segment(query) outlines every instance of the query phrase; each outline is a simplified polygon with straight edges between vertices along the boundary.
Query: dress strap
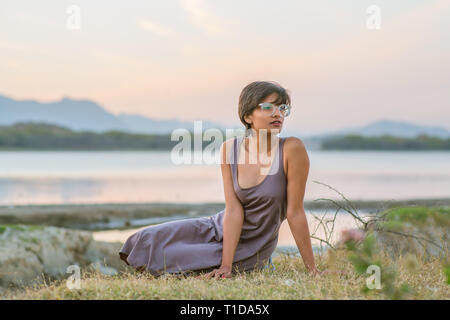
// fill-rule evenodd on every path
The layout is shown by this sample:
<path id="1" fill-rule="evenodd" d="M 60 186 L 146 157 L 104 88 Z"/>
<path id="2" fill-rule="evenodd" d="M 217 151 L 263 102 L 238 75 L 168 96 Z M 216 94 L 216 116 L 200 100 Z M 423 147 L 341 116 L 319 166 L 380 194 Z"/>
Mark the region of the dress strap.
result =
<path id="1" fill-rule="evenodd" d="M 284 168 L 284 160 L 283 147 L 284 143 L 287 138 L 288 137 L 280 137 L 280 146 L 279 150 L 280 154 L 279 160 L 280 158 L 280 167 L 282 171 L 282 174 L 285 175 Z"/>
<path id="2" fill-rule="evenodd" d="M 232 172 L 233 184 L 237 183 L 236 179 L 237 171 L 237 137 L 236 136 L 233 142 L 232 159 L 231 164 L 230 162 Z"/>
<path id="3" fill-rule="evenodd" d="M 238 137 L 235 137 L 233 144 L 233 164 L 236 164 L 237 162 L 237 141 Z"/>

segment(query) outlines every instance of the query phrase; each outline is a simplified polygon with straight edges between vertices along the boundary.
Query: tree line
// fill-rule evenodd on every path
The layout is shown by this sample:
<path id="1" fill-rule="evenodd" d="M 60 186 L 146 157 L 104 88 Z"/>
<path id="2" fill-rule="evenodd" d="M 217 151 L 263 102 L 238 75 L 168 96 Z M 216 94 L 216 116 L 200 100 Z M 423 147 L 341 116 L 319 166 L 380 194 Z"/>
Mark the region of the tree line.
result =
<path id="1" fill-rule="evenodd" d="M 0 126 L 0 150 L 162 150 L 170 150 L 182 140 L 171 141 L 171 134 L 142 134 L 130 133 L 114 130 L 99 133 L 88 131 L 74 131 L 65 127 L 47 123 L 25 122 L 19 122 L 9 126 Z M 321 141 L 321 150 L 450 150 L 450 138 L 445 139 L 423 134 L 419 135 L 414 138 L 397 137 L 389 135 L 373 137 L 367 137 L 351 134 L 343 136 L 336 136 L 325 138 Z M 212 142 L 202 140 L 203 148 Z M 191 141 L 193 141 L 193 133 L 191 132 Z"/>
<path id="2" fill-rule="evenodd" d="M 429 136 L 425 134 L 420 134 L 413 138 L 398 137 L 387 135 L 372 137 L 367 137 L 351 134 L 349 135 L 330 137 L 323 140 L 321 144 L 321 149 L 324 150 L 450 150 L 450 138 L 445 139 L 433 136 Z"/>
<path id="3" fill-rule="evenodd" d="M 170 135 L 146 134 L 139 134 L 129 133 L 113 130 L 99 133 L 88 131 L 74 131 L 62 126 L 44 123 L 24 122 L 20 122 L 9 126 L 0 126 L 0 149 L 17 150 L 169 150 L 179 142 L 170 140 Z"/>

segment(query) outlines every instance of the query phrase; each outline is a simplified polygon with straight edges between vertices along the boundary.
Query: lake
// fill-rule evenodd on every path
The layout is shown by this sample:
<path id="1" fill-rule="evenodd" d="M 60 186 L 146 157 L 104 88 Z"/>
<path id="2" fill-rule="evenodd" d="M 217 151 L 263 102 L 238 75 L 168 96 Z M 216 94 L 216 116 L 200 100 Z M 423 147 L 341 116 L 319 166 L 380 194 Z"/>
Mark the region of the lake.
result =
<path id="1" fill-rule="evenodd" d="M 27 151 L 13 152 L 0 152 L 0 205 L 41 204 L 68 204 L 154 202 L 224 202 L 221 172 L 218 164 L 209 165 L 203 164 L 173 165 L 169 152 L 153 151 L 138 151 L 132 152 L 114 151 L 102 152 L 84 151 Z M 325 151 L 313 150 L 308 152 L 310 159 L 310 171 L 306 189 L 305 200 L 312 200 L 320 198 L 342 199 L 337 193 L 329 188 L 316 182 L 327 184 L 336 189 L 350 200 L 392 200 L 450 197 L 450 152 L 381 151 Z M 98 240 L 122 242 L 140 227 L 127 230 L 108 230 L 94 232 L 94 238 Z M 278 247 L 296 247 L 286 219 L 281 226 Z M 336 228 L 332 239 L 334 242 L 342 229 L 356 227 L 353 220 L 348 214 L 340 214 L 336 222 Z M 308 211 L 310 231 L 315 228 L 316 222 Z M 319 241 L 312 239 L 313 246 L 319 246 Z M 323 238 L 323 233 L 319 229 L 317 235 Z"/>
<path id="2" fill-rule="evenodd" d="M 31 204 L 110 203 L 145 202 L 224 202 L 223 188 L 220 165 L 216 164 L 209 165 L 205 164 L 177 165 L 171 163 L 170 152 L 152 151 L 18 151 L 2 151 L 0 155 L 0 205 Z M 326 151 L 308 150 L 311 166 L 306 188 L 305 201 L 320 198 L 342 199 L 337 193 L 321 183 L 327 184 L 341 192 L 347 198 L 353 200 L 374 200 L 438 198 L 450 196 L 450 151 L 427 152 L 413 151 Z"/>

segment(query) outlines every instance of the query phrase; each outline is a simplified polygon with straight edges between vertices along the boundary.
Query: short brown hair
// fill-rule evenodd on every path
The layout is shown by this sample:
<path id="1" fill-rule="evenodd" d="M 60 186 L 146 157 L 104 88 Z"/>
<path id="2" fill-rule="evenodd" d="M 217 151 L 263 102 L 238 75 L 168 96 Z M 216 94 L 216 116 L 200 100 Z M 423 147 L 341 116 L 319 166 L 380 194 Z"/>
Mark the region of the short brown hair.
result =
<path id="1" fill-rule="evenodd" d="M 273 93 L 278 93 L 278 98 L 275 102 L 275 104 L 290 104 L 291 101 L 290 96 L 287 90 L 277 83 L 272 81 L 256 81 L 247 85 L 242 91 L 239 98 L 238 110 L 240 121 L 243 123 L 247 130 L 251 129 L 251 125 L 245 121 L 244 117 L 250 115 L 257 106 L 267 97 Z"/>

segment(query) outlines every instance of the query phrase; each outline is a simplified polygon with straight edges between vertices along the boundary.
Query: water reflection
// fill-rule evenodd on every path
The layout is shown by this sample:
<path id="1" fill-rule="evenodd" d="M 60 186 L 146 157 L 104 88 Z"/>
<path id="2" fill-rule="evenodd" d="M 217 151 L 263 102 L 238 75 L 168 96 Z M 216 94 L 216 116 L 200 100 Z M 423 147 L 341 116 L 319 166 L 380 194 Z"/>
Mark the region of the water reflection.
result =
<path id="1" fill-rule="evenodd" d="M 170 154 L 162 152 L 0 152 L 0 205 L 27 204 L 69 204 L 151 202 L 223 202 L 223 184 L 219 165 L 189 165 L 175 166 L 170 161 Z M 314 182 L 318 181 L 330 185 L 340 191 L 349 199 L 356 200 L 445 198 L 449 196 L 450 184 L 450 152 L 426 152 L 322 151 L 311 151 L 310 155 L 311 165 L 306 188 L 305 200 L 324 198 L 339 199 L 335 191 Z"/>

